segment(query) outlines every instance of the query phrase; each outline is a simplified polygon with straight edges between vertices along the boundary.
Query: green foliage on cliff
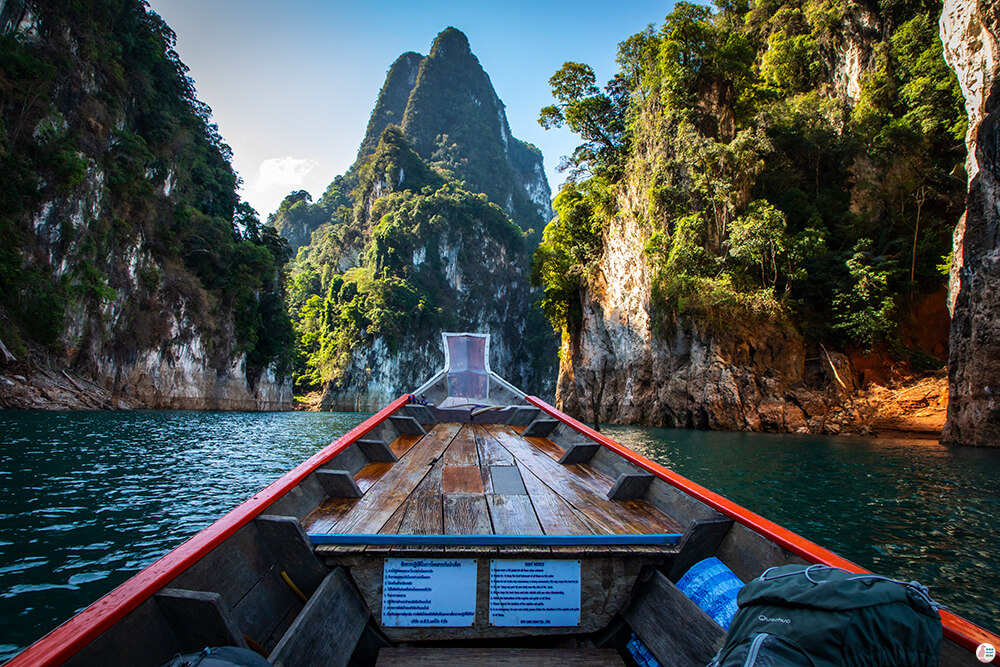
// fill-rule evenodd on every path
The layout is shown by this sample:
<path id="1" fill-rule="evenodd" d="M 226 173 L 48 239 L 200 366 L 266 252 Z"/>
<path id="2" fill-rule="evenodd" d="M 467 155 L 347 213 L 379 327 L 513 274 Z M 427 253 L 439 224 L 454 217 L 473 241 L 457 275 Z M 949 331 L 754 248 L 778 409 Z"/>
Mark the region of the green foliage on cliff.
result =
<path id="1" fill-rule="evenodd" d="M 369 159 L 358 169 L 359 183 L 352 197 L 357 202 L 351 219 L 321 228 L 313 243 L 300 251 L 291 275 L 289 299 L 297 340 L 296 378 L 300 387 L 316 387 L 342 375 L 356 349 L 377 334 L 391 346 L 399 343 L 405 335 L 422 332 L 430 337 L 462 325 L 467 304 L 461 303 L 444 273 L 483 263 L 477 253 L 484 243 L 499 243 L 512 258 L 524 252 L 524 239 L 520 228 L 483 194 L 472 194 L 425 165 L 410 147 L 398 128 L 389 126 Z M 465 286 L 468 293 L 485 295 L 491 288 L 489 275 L 484 271 L 479 283 Z M 359 255 L 347 269 L 339 269 L 340 259 L 351 252 Z M 440 257 L 440 247 L 456 247 L 455 257 Z"/>
<path id="2" fill-rule="evenodd" d="M 646 258 L 653 273 L 653 303 L 664 326 L 680 314 L 720 326 L 735 315 L 791 321 L 811 336 L 871 346 L 894 338 L 898 317 L 917 298 L 942 286 L 938 265 L 950 249 L 950 233 L 963 208 L 965 116 L 957 80 L 944 61 L 936 24 L 940 3 L 883 3 L 876 13 L 836 0 L 760 0 L 719 3 L 720 10 L 679 2 L 658 29 L 654 26 L 620 43 L 617 75 L 601 90 L 588 66 L 569 62 L 550 79 L 557 104 L 541 110 L 542 126 L 566 124 L 585 141 L 570 159 L 574 175 L 557 200 L 560 217 L 549 226 L 535 258 L 534 277 L 545 289 L 544 309 L 557 329 L 570 324 L 608 232 L 628 218 L 647 228 Z M 847 95 L 843 58 L 849 47 L 870 55 L 854 100 Z M 580 208 L 588 200 L 603 202 L 600 207 Z"/>
<path id="3" fill-rule="evenodd" d="M 292 331 L 284 313 L 281 270 L 288 257 L 285 241 L 260 225 L 256 212 L 238 199 L 238 179 L 230 164 L 231 154 L 174 49 L 176 35 L 141 0 L 72 1 L 40 0 L 31 3 L 38 20 L 35 34 L 0 35 L 0 248 L 0 332 L 23 348 L 32 343 L 94 349 L 102 344 L 86 337 L 109 335 L 122 356 L 168 343 L 165 313 L 183 303 L 192 322 L 220 351 L 220 369 L 229 363 L 224 350 L 247 352 L 247 373 L 252 377 L 271 364 L 285 365 Z M 114 300 L 122 299 L 117 321 L 86 328 L 83 339 L 67 340 L 64 328 L 67 313 L 100 321 Z"/>

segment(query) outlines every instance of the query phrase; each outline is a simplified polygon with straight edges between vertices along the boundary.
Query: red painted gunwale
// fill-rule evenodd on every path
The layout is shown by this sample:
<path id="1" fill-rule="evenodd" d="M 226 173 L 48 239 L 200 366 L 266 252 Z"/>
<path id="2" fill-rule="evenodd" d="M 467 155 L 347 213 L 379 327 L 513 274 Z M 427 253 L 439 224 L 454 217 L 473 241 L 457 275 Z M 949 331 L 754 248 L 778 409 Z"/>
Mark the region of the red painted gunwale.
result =
<path id="1" fill-rule="evenodd" d="M 173 550 L 17 655 L 4 667 L 48 667 L 62 664 L 166 585 L 185 570 L 246 525 L 315 470 L 362 437 L 414 398 L 411 394 L 405 394 L 365 421 L 354 428 Z"/>
<path id="2" fill-rule="evenodd" d="M 527 396 L 526 400 L 550 416 L 562 422 L 633 463 L 700 501 L 812 563 L 820 563 L 859 573 L 865 573 L 870 571 L 766 519 L 623 446 L 534 396 Z M 946 610 L 941 610 L 941 615 L 945 637 L 974 653 L 979 644 L 988 643 L 1000 650 L 1000 637 Z M 992 663 L 1000 665 L 1000 655 Z"/>

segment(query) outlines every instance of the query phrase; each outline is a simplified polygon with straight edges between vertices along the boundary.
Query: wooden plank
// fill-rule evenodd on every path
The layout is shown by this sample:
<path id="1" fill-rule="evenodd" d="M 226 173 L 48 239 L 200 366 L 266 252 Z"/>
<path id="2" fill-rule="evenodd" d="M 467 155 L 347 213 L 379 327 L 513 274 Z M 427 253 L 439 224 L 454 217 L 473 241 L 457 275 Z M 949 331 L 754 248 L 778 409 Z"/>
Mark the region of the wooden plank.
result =
<path id="1" fill-rule="evenodd" d="M 337 568 L 328 575 L 268 658 L 273 664 L 285 667 L 305 667 L 315 665 L 322 665 L 330 667 L 345 667 L 349 662 L 370 615 L 367 606 L 342 568 Z"/>
<path id="2" fill-rule="evenodd" d="M 653 475 L 646 473 L 622 473 L 607 494 L 608 498 L 614 500 L 629 500 L 642 498 L 653 479 Z"/>
<path id="3" fill-rule="evenodd" d="M 503 495 L 493 494 L 486 496 L 489 507 L 491 521 L 496 534 L 537 535 L 541 533 L 541 527 L 528 495 Z"/>
<path id="4" fill-rule="evenodd" d="M 22 652 L 11 661 L 11 667 L 46 664 L 51 665 L 61 664 L 80 652 L 102 643 L 97 638 L 141 609 L 156 607 L 151 598 L 155 593 L 175 580 L 214 549 L 235 535 L 256 516 L 288 494 L 314 471 L 413 398 L 411 394 L 405 394 L 265 488 L 156 562 L 155 566 L 144 570 Z M 169 658 L 159 659 L 156 647 L 147 642 L 144 648 L 144 662 L 160 664 Z M 114 642 L 124 625 L 104 635 Z M 102 664 L 134 664 L 134 661 L 109 659 Z M 87 651 L 91 658 L 100 654 Z"/>
<path id="5" fill-rule="evenodd" d="M 730 532 L 720 551 L 724 551 L 740 525 L 744 526 L 777 549 L 783 550 L 790 555 L 783 557 L 787 561 L 794 558 L 794 562 L 820 563 L 858 573 L 867 573 L 865 569 L 838 555 L 740 506 L 728 499 L 634 452 L 533 396 L 526 396 L 525 400 L 551 416 L 556 417 L 568 427 L 601 444 L 607 449 L 646 471 L 650 472 L 699 502 L 737 521 L 737 525 Z M 1000 637 L 946 610 L 941 610 L 944 637 L 973 652 L 980 643 L 990 643 L 996 646 L 1000 645 Z M 730 564 L 731 569 L 739 575 L 738 571 Z"/>
<path id="6" fill-rule="evenodd" d="M 515 434 L 498 427 L 490 430 L 491 435 L 497 438 L 517 459 L 526 468 L 540 479 L 545 479 L 547 484 L 579 512 L 601 527 L 601 532 L 620 533 L 642 533 L 657 532 L 644 525 L 632 512 L 603 496 L 610 487 L 598 495 L 590 485 L 586 484 L 574 470 L 586 466 L 562 466 L 547 455 L 538 450 Z"/>
<path id="7" fill-rule="evenodd" d="M 525 440 L 557 461 L 561 459 L 566 450 L 563 447 L 548 438 L 538 437 L 526 437 Z M 513 431 L 516 433 L 516 429 L 510 429 Z"/>
<path id="8" fill-rule="evenodd" d="M 417 434 L 404 434 L 399 436 L 389 445 L 391 450 L 396 456 L 398 458 L 402 458 L 411 447 L 419 441 L 422 436 Z"/>
<path id="9" fill-rule="evenodd" d="M 369 461 L 374 462 L 395 462 L 398 458 L 389 446 L 386 441 L 379 439 L 362 439 L 357 441 L 357 446 Z"/>
<path id="10" fill-rule="evenodd" d="M 650 532 L 679 533 L 683 532 L 683 528 L 670 517 L 657 510 L 653 505 L 644 500 L 630 500 L 626 501 L 613 501 L 649 528 Z"/>
<path id="11" fill-rule="evenodd" d="M 515 406 L 507 420 L 507 424 L 515 428 L 515 430 L 522 430 L 541 413 L 538 409 L 532 406 Z"/>
<path id="12" fill-rule="evenodd" d="M 303 528 L 308 532 L 327 532 L 341 519 L 347 514 L 357 501 L 356 499 L 331 498 L 323 502 L 314 510 L 302 519 Z"/>
<path id="13" fill-rule="evenodd" d="M 443 470 L 442 491 L 446 494 L 458 493 L 465 494 L 483 494 L 484 491 L 480 469 L 477 465 L 445 465 Z"/>
<path id="14" fill-rule="evenodd" d="M 726 518 L 699 520 L 692 521 L 686 530 L 678 546 L 679 552 L 672 565 L 668 575 L 669 579 L 675 583 L 696 563 L 715 554 L 733 525 L 733 520 Z"/>
<path id="15" fill-rule="evenodd" d="M 361 497 L 363 493 L 353 476 L 349 471 L 343 470 L 333 470 L 319 469 L 314 473 L 326 492 L 330 497 L 351 498 L 357 498 Z"/>
<path id="16" fill-rule="evenodd" d="M 264 510 L 271 513 L 289 516 L 303 517 L 317 507 L 328 496 L 315 475 L 311 474 Z"/>
<path id="17" fill-rule="evenodd" d="M 154 596 L 157 605 L 171 627 L 178 641 L 178 649 L 181 653 L 198 651 L 207 646 L 236 646 L 246 648 L 247 645 L 235 621 L 217 593 L 171 588 L 164 588 Z"/>
<path id="18" fill-rule="evenodd" d="M 418 535 L 440 535 L 443 531 L 442 504 L 442 481 L 444 466 L 440 458 L 410 496 L 406 503 L 407 509 L 399 528 L 399 533 Z"/>
<path id="19" fill-rule="evenodd" d="M 257 528 L 251 524 L 245 526 L 232 537 L 211 552 L 169 583 L 170 587 L 183 589 L 216 592 L 221 595 L 226 606 L 231 609 L 271 570 L 274 560 Z"/>
<path id="20" fill-rule="evenodd" d="M 521 476 L 541 526 L 546 534 L 554 535 L 577 535 L 590 534 L 595 532 L 594 528 L 582 519 L 578 514 L 565 500 L 533 474 L 520 464 Z"/>
<path id="21" fill-rule="evenodd" d="M 406 503 L 402 503 L 399 507 L 384 524 L 379 531 L 379 534 L 388 534 L 400 532 L 399 527 L 406 513 L 407 508 Z"/>
<path id="22" fill-rule="evenodd" d="M 354 479 L 363 495 L 388 472 L 394 464 L 390 462 L 374 462 L 366 465 L 359 470 L 354 477 Z"/>
<path id="23" fill-rule="evenodd" d="M 354 443 L 331 459 L 324 467 L 331 469 L 338 469 L 347 470 L 353 474 L 359 470 L 369 462 L 367 458 L 361 451 L 359 447 Z"/>
<path id="24" fill-rule="evenodd" d="M 356 534 L 331 533 L 327 534 L 310 534 L 310 538 L 318 545 L 352 545 L 435 546 L 528 546 L 595 545 L 619 546 L 640 545 L 659 547 L 654 553 L 666 553 L 673 555 L 677 553 L 676 543 L 681 539 L 681 534 L 611 534 L 545 535 L 537 533 L 513 534 L 493 534 L 489 533 L 471 534 L 372 534 L 368 533 Z M 471 499 L 479 496 L 463 496 Z"/>
<path id="25" fill-rule="evenodd" d="M 14 663 L 23 667 L 91 667 L 102 665 L 123 665 L 143 667 L 154 667 L 164 664 L 177 654 L 178 648 L 173 639 L 172 631 L 154 599 L 151 597 L 138 606 L 134 611 L 116 623 L 107 631 L 100 634 L 92 641 L 76 650 L 63 661 L 18 661 L 15 656 Z"/>
<path id="26" fill-rule="evenodd" d="M 466 667 L 550 667 L 555 664 L 564 667 L 624 667 L 625 663 L 614 649 L 518 649 L 496 648 L 384 648 L 379 653 L 376 667 L 452 667 L 459 665 Z"/>
<path id="27" fill-rule="evenodd" d="M 806 564 L 803 559 L 740 523 L 735 523 L 726 536 L 715 555 L 721 560 L 744 582 L 754 579 L 769 567 L 793 564 Z"/>
<path id="28" fill-rule="evenodd" d="M 662 573 L 654 570 L 650 579 L 635 588 L 636 593 L 632 602 L 622 615 L 640 638 L 662 664 L 681 667 L 694 666 L 700 667 L 708 663 L 721 647 L 725 639 L 725 631 L 719 625 L 669 581 Z"/>
<path id="29" fill-rule="evenodd" d="M 570 444 L 559 459 L 559 463 L 568 465 L 571 464 L 584 464 L 590 461 L 601 446 L 597 443 L 583 442 Z"/>
<path id="30" fill-rule="evenodd" d="M 472 424 L 465 424 L 461 429 L 446 451 L 444 457 L 445 463 L 449 465 L 477 465 L 479 460 L 477 449 L 475 432 Z"/>
<path id="31" fill-rule="evenodd" d="M 333 532 L 353 533 L 378 532 L 430 470 L 431 465 L 439 458 L 459 429 L 458 424 L 438 424 L 425 436 L 369 490 L 333 528 Z"/>
<path id="32" fill-rule="evenodd" d="M 281 576 L 279 566 L 274 566 L 231 610 L 237 625 L 242 632 L 269 651 L 275 647 L 282 633 L 296 613 L 304 606 L 302 601 L 292 590 Z"/>
<path id="33" fill-rule="evenodd" d="M 314 555 L 312 545 L 301 525 L 296 518 L 270 515 L 260 515 L 253 521 L 271 552 L 275 555 L 281 568 L 298 588 L 308 597 L 315 591 L 329 571 Z"/>
<path id="34" fill-rule="evenodd" d="M 518 466 L 503 466 L 495 465 L 490 467 L 490 474 L 492 485 L 493 493 L 503 495 L 525 495 L 527 492 L 519 471 Z"/>
<path id="35" fill-rule="evenodd" d="M 483 495 L 452 494 L 446 494 L 443 499 L 443 509 L 444 533 L 450 535 L 487 534 L 493 532 L 487 501 Z"/>
<path id="36" fill-rule="evenodd" d="M 515 465 L 515 460 L 511 453 L 505 448 L 481 425 L 475 425 L 475 430 L 480 463 L 483 468 L 494 465 L 506 465 L 510 466 Z"/>

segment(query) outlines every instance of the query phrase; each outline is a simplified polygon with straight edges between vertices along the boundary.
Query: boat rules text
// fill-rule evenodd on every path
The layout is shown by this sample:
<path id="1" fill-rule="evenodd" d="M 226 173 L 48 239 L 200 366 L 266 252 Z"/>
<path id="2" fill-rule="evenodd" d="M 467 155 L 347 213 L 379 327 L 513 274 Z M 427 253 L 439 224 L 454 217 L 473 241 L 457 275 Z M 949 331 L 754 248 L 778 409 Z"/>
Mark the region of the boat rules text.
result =
<path id="1" fill-rule="evenodd" d="M 579 625 L 581 600 L 581 576 L 580 561 L 564 560 L 529 561 L 525 560 L 491 560 L 490 567 L 489 621 L 492 626 L 509 626 L 563 627 Z"/>
<path id="2" fill-rule="evenodd" d="M 477 575 L 477 562 L 473 559 L 424 559 L 386 558 L 384 562 L 382 605 L 382 625 L 388 627 L 427 627 L 472 626 L 475 618 Z"/>

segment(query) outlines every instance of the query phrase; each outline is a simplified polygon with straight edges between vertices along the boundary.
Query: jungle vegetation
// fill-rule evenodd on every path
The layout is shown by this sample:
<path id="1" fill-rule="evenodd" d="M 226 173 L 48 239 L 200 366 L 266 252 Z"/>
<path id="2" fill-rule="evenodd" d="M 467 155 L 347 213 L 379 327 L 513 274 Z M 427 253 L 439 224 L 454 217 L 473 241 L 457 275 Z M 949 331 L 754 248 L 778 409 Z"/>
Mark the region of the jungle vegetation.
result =
<path id="1" fill-rule="evenodd" d="M 644 254 L 654 273 L 652 292 L 658 326 L 665 331 L 681 316 L 717 329 L 734 316 L 787 322 L 811 339 L 854 344 L 866 350 L 883 342 L 906 356 L 898 341 L 898 321 L 918 299 L 946 285 L 940 266 L 948 263 L 952 230 L 964 208 L 966 118 L 959 84 L 943 58 L 936 20 L 941 11 L 940 1 L 880 0 L 862 4 L 842 0 L 717 0 L 716 9 L 680 1 L 660 26 L 652 25 L 618 45 L 618 73 L 601 88 L 587 64 L 567 62 L 550 80 L 555 103 L 541 110 L 541 125 L 570 127 L 583 141 L 564 165 L 571 176 L 554 201 L 559 217 L 548 226 L 534 260 L 533 279 L 546 290 L 541 306 L 556 329 L 571 333 L 581 320 L 579 292 L 593 279 L 605 234 L 629 214 L 639 219 L 649 232 Z M 834 81 L 843 78 L 842 53 L 853 44 L 869 51 L 869 64 L 853 97 Z"/>
<path id="2" fill-rule="evenodd" d="M 246 352 L 249 378 L 273 363 L 282 374 L 288 368 L 291 331 L 284 301 L 282 270 L 290 255 L 285 241 L 271 228 L 262 226 L 256 212 L 238 196 L 240 182 L 231 165 L 232 154 L 211 118 L 211 109 L 197 99 L 194 83 L 175 50 L 175 34 L 143 0 L 35 0 L 36 34 L 0 34 L 0 286 L 0 337 L 21 356 L 33 347 L 59 353 L 61 346 L 89 349 L 88 340 L 66 340 L 67 316 L 93 318 L 98 326 L 85 328 L 84 338 L 111 334 L 122 357 L 164 344 L 170 335 L 166 312 L 180 309 L 220 352 L 220 369 L 231 363 L 225 351 Z M 54 210 L 61 222 L 56 233 L 43 238 L 35 231 L 44 210 Z M 105 322 L 108 305 L 120 300 L 122 311 L 114 323 Z"/>

